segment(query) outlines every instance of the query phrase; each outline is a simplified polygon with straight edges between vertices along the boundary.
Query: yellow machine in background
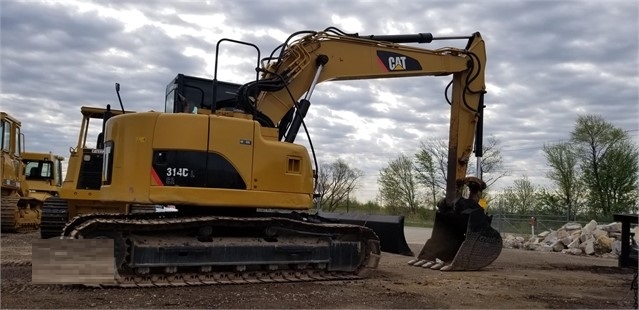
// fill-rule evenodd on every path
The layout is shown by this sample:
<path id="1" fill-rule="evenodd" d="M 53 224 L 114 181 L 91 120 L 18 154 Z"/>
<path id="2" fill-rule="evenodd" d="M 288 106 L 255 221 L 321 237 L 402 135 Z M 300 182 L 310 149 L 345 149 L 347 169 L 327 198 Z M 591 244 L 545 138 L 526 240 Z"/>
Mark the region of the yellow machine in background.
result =
<path id="1" fill-rule="evenodd" d="M 25 166 L 25 180 L 29 189 L 28 196 L 31 206 L 41 210 L 45 200 L 51 197 L 58 197 L 62 184 L 62 161 L 64 161 L 64 157 L 50 153 L 23 152 L 22 157 L 22 161 Z M 50 225 L 41 216 L 40 228 Z"/>
<path id="2" fill-rule="evenodd" d="M 65 158 L 49 153 L 43 153 L 25 152 L 23 135 L 20 131 L 21 123 L 17 120 L 4 112 L 0 112 L 1 118 L 1 124 L 0 131 L 2 135 L 1 156 L 2 195 L 0 219 L 1 219 L 2 232 L 26 232 L 38 229 L 41 223 L 41 210 L 44 202 L 48 197 L 57 196 L 62 183 L 62 176 L 61 161 Z"/>
<path id="3" fill-rule="evenodd" d="M 376 36 L 348 34 L 331 27 L 322 32 L 296 32 L 282 45 L 279 55 L 256 61 L 261 76 L 243 85 L 217 81 L 217 58 L 215 78 L 210 80 L 179 75 L 166 89 L 165 112 L 126 113 L 82 107 L 84 119 L 77 148 L 72 149 L 67 174 L 60 197 L 47 199 L 44 210 L 68 210 L 65 220 L 60 222 L 62 238 L 105 238 L 114 240 L 115 267 L 118 271 L 113 283 L 122 286 L 131 286 L 346 279 L 366 277 L 379 263 L 381 233 L 363 225 L 301 212 L 312 209 L 316 171 L 306 148 L 294 142 L 310 104 L 311 96 L 317 83 L 333 80 L 364 79 L 452 75 L 450 100 L 451 110 L 448 180 L 448 190 L 432 235 L 440 237 L 441 223 L 451 223 L 455 233 L 447 247 L 446 238 L 425 244 L 423 252 L 451 263 L 451 269 L 478 269 L 491 263 L 501 250 L 501 237 L 491 231 L 490 220 L 476 201 L 461 197 L 462 188 L 467 184 L 475 195 L 483 189 L 481 180 L 466 182 L 465 174 L 476 132 L 480 132 L 483 106 L 485 57 L 484 42 L 479 33 L 463 37 L 434 38 L 431 34 Z M 445 48 L 431 50 L 409 46 L 401 43 L 423 43 L 448 39 L 467 40 L 465 48 Z M 94 149 L 86 146 L 88 119 L 102 117 L 103 132 Z M 174 205 L 178 213 L 131 214 L 135 206 Z M 217 43 L 231 42 L 254 46 L 249 43 L 223 39 Z M 444 252 L 462 253 L 454 260 Z"/>
<path id="4" fill-rule="evenodd" d="M 58 197 L 51 197 L 45 201 L 42 215 L 41 238 L 59 237 L 64 226 L 69 219 L 79 214 L 104 213 L 127 213 L 128 209 L 124 206 L 120 209 L 114 207 L 110 204 L 104 204 L 99 201 L 99 193 L 101 184 L 103 149 L 102 140 L 102 134 L 95 137 L 90 137 L 90 132 L 101 132 L 103 128 L 103 118 L 112 115 L 120 115 L 122 111 L 113 111 L 100 108 L 81 107 L 82 120 L 76 147 L 70 149 L 70 154 L 67 172 Z"/>
<path id="5" fill-rule="evenodd" d="M 20 131 L 21 123 L 17 120 L 4 112 L 0 112 L 0 131 L 2 139 L 0 142 L 0 175 L 2 179 L 1 190 L 0 221 L 0 225 L 2 232 L 10 232 L 25 231 L 37 229 L 40 222 L 40 210 L 31 207 L 26 198 L 29 192 L 24 173 L 24 165 L 22 162 L 22 155 L 24 151 L 23 136 Z"/>
<path id="6" fill-rule="evenodd" d="M 25 166 L 25 177 L 29 190 L 29 197 L 42 202 L 52 196 L 58 196 L 62 183 L 62 161 L 64 161 L 64 157 L 50 153 L 23 152 L 22 156 L 22 160 Z"/>
<path id="7" fill-rule="evenodd" d="M 1 187 L 0 218 L 0 227 L 2 232 L 24 232 L 37 229 L 40 223 L 40 211 L 36 206 L 32 206 L 28 198 L 29 190 L 28 185 L 25 179 L 24 168 L 24 164 L 22 158 L 24 152 L 23 135 L 20 130 L 22 124 L 16 119 L 4 112 L 0 112 L 0 132 L 2 139 L 0 142 L 0 165 Z"/>

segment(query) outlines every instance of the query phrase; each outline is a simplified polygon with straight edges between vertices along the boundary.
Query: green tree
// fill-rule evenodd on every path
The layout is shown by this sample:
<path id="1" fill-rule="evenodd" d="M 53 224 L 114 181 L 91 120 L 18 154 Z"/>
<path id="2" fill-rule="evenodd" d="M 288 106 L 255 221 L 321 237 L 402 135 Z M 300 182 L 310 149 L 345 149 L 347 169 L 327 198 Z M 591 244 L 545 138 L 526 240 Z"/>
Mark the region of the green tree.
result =
<path id="1" fill-rule="evenodd" d="M 583 115 L 578 117 L 574 129 L 571 133 L 571 140 L 575 145 L 580 159 L 584 182 L 588 191 L 588 204 L 591 208 L 591 215 L 595 216 L 608 217 L 617 212 L 628 212 L 637 202 L 637 194 L 639 165 L 638 161 L 639 153 L 637 146 L 632 144 L 627 133 L 608 122 L 598 115 Z"/>
<path id="2" fill-rule="evenodd" d="M 543 188 L 539 188 L 536 196 L 538 200 L 536 203 L 537 209 L 539 214 L 550 215 L 566 215 L 566 207 L 563 201 L 557 191 L 552 189 Z M 577 213 L 571 213 L 571 219 L 567 219 L 567 221 L 574 220 Z"/>
<path id="3" fill-rule="evenodd" d="M 501 212 L 506 213 L 535 214 L 541 211 L 537 198 L 539 189 L 530 181 L 528 177 L 524 175 L 524 176 L 514 181 L 512 186 L 506 187 L 503 192 L 497 196 L 497 207 Z"/>
<path id="4" fill-rule="evenodd" d="M 438 178 L 437 169 L 432 154 L 422 147 L 416 155 L 415 168 L 417 182 L 425 186 L 427 190 L 427 198 L 428 204 L 432 206 L 433 210 L 436 210 L 437 200 L 443 196 L 443 191 L 440 184 L 441 180 Z"/>
<path id="5" fill-rule="evenodd" d="M 606 182 L 602 183 L 603 188 L 607 194 L 606 198 L 609 208 L 607 213 L 603 212 L 604 217 L 617 213 L 623 213 L 630 212 L 638 201 L 637 192 L 637 187 L 639 187 L 638 176 L 639 165 L 638 163 L 639 153 L 636 147 L 631 143 L 629 139 L 624 139 L 616 144 L 608 150 L 600 162 L 600 171 L 603 178 Z"/>
<path id="6" fill-rule="evenodd" d="M 424 181 L 429 183 L 422 183 L 433 190 L 429 190 L 430 194 L 433 192 L 442 193 L 445 191 L 446 187 L 447 164 L 448 158 L 448 145 L 446 141 L 442 140 L 429 140 L 425 142 L 423 140 L 416 155 L 416 167 L 419 173 L 422 174 L 419 178 L 420 182 Z"/>
<path id="7" fill-rule="evenodd" d="M 328 211 L 333 211 L 341 204 L 345 204 L 350 195 L 357 187 L 357 182 L 364 173 L 360 170 L 355 168 L 351 168 L 346 162 L 339 158 L 338 160 L 327 165 L 320 167 L 318 177 L 318 190 L 321 195 L 321 208 Z"/>
<path id="8" fill-rule="evenodd" d="M 406 212 L 415 213 L 419 205 L 417 196 L 417 181 L 412 159 L 403 154 L 394 159 L 389 161 L 388 165 L 381 170 L 378 177 L 379 193 L 385 207 L 405 213 Z"/>
<path id="9" fill-rule="evenodd" d="M 546 175 L 553 183 L 556 189 L 549 191 L 545 190 L 542 195 L 546 202 L 546 206 L 551 208 L 550 212 L 554 214 L 566 214 L 568 220 L 574 220 L 575 216 L 579 211 L 580 206 L 584 203 L 585 190 L 578 164 L 578 157 L 571 143 L 564 142 L 552 145 L 544 145 L 543 150 L 548 165 L 551 169 Z"/>

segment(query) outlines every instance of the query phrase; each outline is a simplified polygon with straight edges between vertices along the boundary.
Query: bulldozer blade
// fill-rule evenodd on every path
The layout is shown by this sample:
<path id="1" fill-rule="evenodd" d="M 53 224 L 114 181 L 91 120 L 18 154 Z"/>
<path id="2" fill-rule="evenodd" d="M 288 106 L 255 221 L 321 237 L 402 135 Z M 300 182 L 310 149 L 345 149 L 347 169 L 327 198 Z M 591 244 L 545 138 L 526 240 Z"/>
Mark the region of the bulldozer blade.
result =
<path id="1" fill-rule="evenodd" d="M 32 242 L 32 284 L 69 284 L 102 285 L 115 283 L 114 248 L 114 241 L 110 239 L 42 239 Z"/>
<path id="2" fill-rule="evenodd" d="M 341 213 L 323 212 L 319 211 L 318 215 L 324 218 L 346 224 L 353 224 L 367 227 L 373 230 L 380 240 L 381 251 L 408 256 L 415 256 L 409 247 L 405 238 L 404 229 L 404 216 L 374 215 L 358 213 Z"/>
<path id="3" fill-rule="evenodd" d="M 431 237 L 425 244 L 418 256 L 418 260 L 433 261 L 440 259 L 450 265 L 444 270 L 478 270 L 491 264 L 500 255 L 503 244 L 501 236 L 491 225 L 492 217 L 485 214 L 482 209 L 472 209 L 457 213 L 445 213 L 437 212 Z"/>

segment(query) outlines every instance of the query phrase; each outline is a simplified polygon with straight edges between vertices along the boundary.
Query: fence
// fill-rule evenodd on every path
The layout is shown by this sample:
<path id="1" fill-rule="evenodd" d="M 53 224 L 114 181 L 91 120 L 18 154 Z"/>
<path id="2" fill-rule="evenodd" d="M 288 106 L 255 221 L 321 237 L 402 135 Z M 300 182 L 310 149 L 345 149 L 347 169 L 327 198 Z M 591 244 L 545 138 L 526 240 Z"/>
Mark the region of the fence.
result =
<path id="1" fill-rule="evenodd" d="M 512 214 L 502 213 L 493 214 L 492 226 L 502 234 L 507 233 L 526 235 L 537 234 L 544 231 L 551 230 L 556 230 L 562 227 L 566 222 L 565 216 L 543 215 L 535 215 L 534 225 L 531 225 L 531 215 Z"/>

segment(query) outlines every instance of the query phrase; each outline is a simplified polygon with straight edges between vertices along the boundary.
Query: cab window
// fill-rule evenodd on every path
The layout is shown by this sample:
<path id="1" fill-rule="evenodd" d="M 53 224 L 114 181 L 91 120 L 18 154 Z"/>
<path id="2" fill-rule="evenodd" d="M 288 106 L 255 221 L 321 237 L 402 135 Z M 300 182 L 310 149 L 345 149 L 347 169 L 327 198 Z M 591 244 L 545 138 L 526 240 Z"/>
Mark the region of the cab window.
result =
<path id="1" fill-rule="evenodd" d="M 9 152 L 10 146 L 11 131 L 11 127 L 9 123 L 5 121 L 2 121 L 1 124 L 2 138 L 2 142 L 1 149 L 4 151 Z"/>
<path id="2" fill-rule="evenodd" d="M 15 133 L 16 149 L 14 150 L 14 154 L 19 156 L 20 154 L 21 156 L 22 148 L 22 142 L 19 128 L 16 128 Z"/>
<path id="3" fill-rule="evenodd" d="M 27 179 L 51 179 L 53 176 L 53 162 L 49 161 L 30 161 L 26 162 L 25 173 Z"/>
<path id="4" fill-rule="evenodd" d="M 173 89 L 166 95 L 165 106 L 165 112 L 167 113 L 171 113 L 175 112 L 174 109 L 174 95 L 175 89 Z"/>

